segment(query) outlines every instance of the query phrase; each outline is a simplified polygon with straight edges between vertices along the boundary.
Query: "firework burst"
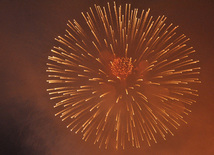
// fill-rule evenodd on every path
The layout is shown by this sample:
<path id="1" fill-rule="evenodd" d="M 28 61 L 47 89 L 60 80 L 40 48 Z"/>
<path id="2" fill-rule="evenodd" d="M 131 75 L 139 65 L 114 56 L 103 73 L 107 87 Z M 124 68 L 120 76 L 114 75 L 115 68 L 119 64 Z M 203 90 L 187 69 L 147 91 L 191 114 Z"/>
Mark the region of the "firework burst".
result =
<path id="1" fill-rule="evenodd" d="M 67 128 L 76 133 L 81 132 L 85 141 L 89 139 L 101 147 L 114 146 L 117 150 L 119 147 L 124 148 L 129 145 L 139 148 L 146 142 L 149 146 L 153 143 L 157 143 L 157 138 L 162 137 L 165 141 L 167 133 L 173 135 L 173 128 L 178 128 L 181 122 L 185 123 L 184 116 L 191 112 L 188 106 L 195 102 L 194 96 L 198 96 L 196 90 L 191 87 L 196 83 L 200 83 L 198 76 L 200 67 L 197 66 L 197 62 L 188 56 L 196 51 L 192 47 L 188 47 L 186 43 L 189 39 L 184 35 L 176 36 L 175 30 L 179 27 L 172 24 L 168 25 L 165 24 L 166 16 L 160 16 L 154 20 L 149 15 L 150 10 L 139 12 L 137 8 L 132 10 L 130 4 L 126 4 L 123 10 L 121 6 L 117 7 L 115 3 L 112 8 L 108 2 L 106 7 L 101 8 L 100 6 L 94 5 L 94 9 L 90 8 L 88 12 L 82 14 L 87 26 L 83 27 L 75 20 L 68 21 L 66 33 L 64 37 L 59 37 L 55 39 L 59 42 L 59 47 L 55 46 L 51 51 L 49 58 L 47 73 L 49 74 L 47 82 L 51 84 L 51 88 L 47 90 L 51 96 L 56 102 L 55 108 L 59 109 L 58 114 L 63 120 L 68 122 Z"/>

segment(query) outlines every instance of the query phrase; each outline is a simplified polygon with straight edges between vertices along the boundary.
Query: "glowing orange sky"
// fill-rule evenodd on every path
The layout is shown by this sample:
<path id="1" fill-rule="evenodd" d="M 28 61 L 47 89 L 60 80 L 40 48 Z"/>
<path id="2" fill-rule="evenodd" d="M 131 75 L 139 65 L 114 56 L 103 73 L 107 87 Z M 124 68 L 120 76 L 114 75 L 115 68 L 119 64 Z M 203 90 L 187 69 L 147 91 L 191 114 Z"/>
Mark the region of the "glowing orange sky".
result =
<path id="1" fill-rule="evenodd" d="M 1 54 L 1 60 L 0 64 L 1 72 L 1 88 L 0 119 L 1 147 L 0 154 L 12 154 L 16 153 L 25 154 L 30 154 L 34 153 L 39 154 L 87 154 L 92 155 L 109 154 L 113 155 L 122 154 L 126 155 L 133 154 L 137 155 L 144 154 L 214 154 L 214 116 L 213 83 L 214 74 L 213 70 L 214 66 L 214 48 L 213 44 L 214 40 L 214 20 L 213 22 L 214 14 L 214 1 L 208 0 L 201 1 L 191 0 L 143 0 L 126 1 L 136 8 L 143 9 L 151 8 L 151 15 L 156 17 L 163 14 L 168 17 L 167 22 L 172 22 L 180 27 L 177 32 L 186 34 L 191 39 L 189 43 L 197 52 L 197 59 L 199 59 L 202 68 L 200 77 L 202 82 L 199 89 L 199 95 L 198 102 L 192 106 L 192 112 L 187 119 L 188 124 L 180 127 L 175 133 L 174 137 L 168 136 L 166 141 L 160 141 L 150 148 L 136 149 L 129 148 L 125 151 L 105 150 L 99 150 L 96 145 L 81 140 L 81 135 L 76 135 L 65 128 L 66 125 L 62 123 L 60 119 L 54 116 L 55 110 L 52 108 L 53 104 L 49 101 L 49 97 L 46 91 L 47 86 L 46 81 L 47 74 L 45 73 L 47 57 L 51 48 L 54 44 L 54 37 L 64 34 L 64 30 L 68 19 L 76 19 L 81 18 L 81 11 L 85 11 L 95 3 L 101 5 L 105 5 L 107 1 L 96 0 L 92 1 L 64 0 L 63 1 L 57 0 L 46 1 L 38 0 L 29 0 L 17 1 L 3 0 L 0 2 L 1 44 L 0 48 Z M 122 0 L 118 0 L 117 4 L 126 4 Z"/>

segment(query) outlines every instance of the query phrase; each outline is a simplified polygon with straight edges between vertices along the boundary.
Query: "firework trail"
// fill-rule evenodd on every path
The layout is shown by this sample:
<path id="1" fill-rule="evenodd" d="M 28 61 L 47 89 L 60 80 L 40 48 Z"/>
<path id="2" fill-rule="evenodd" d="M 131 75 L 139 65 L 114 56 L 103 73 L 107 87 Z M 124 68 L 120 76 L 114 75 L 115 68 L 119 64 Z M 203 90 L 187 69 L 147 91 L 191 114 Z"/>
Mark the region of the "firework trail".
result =
<path id="1" fill-rule="evenodd" d="M 178 128 L 182 122 L 186 123 L 184 118 L 190 111 L 188 106 L 195 102 L 194 96 L 197 96 L 197 90 L 193 89 L 195 83 L 200 83 L 198 76 L 200 68 L 196 63 L 198 62 L 188 57 L 196 51 L 192 47 L 188 47 L 185 43 L 189 40 L 184 34 L 177 37 L 175 31 L 179 26 L 165 25 L 166 17 L 160 16 L 154 20 L 149 14 L 150 9 L 139 13 L 138 9 L 131 9 L 131 4 L 126 4 L 124 8 L 118 7 L 114 3 L 113 8 L 108 2 L 106 7 L 101 8 L 100 6 L 94 5 L 94 9 L 89 8 L 89 12 L 81 13 L 86 23 L 83 28 L 76 20 L 68 21 L 65 37 L 55 38 L 59 43 L 59 47 L 55 46 L 51 51 L 49 58 L 47 73 L 49 74 L 47 82 L 50 83 L 51 88 L 47 90 L 56 103 L 55 107 L 60 111 L 55 115 L 60 115 L 63 121 L 67 121 L 68 125 L 67 128 L 76 133 L 81 132 L 85 141 L 89 139 L 100 146 L 108 147 L 123 148 L 130 145 L 140 149 L 146 142 L 149 146 L 153 143 L 157 143 L 157 139 L 161 137 L 165 140 L 167 134 L 173 135 L 173 128 Z"/>

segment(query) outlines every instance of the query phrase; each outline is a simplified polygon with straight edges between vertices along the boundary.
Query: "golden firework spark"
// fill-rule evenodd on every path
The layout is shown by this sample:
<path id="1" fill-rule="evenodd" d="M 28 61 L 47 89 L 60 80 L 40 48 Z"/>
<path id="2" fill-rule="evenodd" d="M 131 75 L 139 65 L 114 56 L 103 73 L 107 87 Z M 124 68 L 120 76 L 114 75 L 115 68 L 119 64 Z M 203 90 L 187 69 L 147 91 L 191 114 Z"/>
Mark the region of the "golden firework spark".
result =
<path id="1" fill-rule="evenodd" d="M 83 27 L 75 20 L 68 22 L 65 36 L 56 38 L 59 43 L 60 47 L 53 47 L 51 55 L 47 58 L 49 59 L 47 72 L 49 73 L 48 83 L 51 83 L 52 88 L 47 89 L 52 98 L 56 100 L 55 108 L 59 109 L 58 114 L 63 120 L 68 122 L 68 128 L 76 133 L 81 132 L 85 141 L 91 139 L 101 147 L 113 146 L 117 149 L 120 147 L 124 149 L 127 145 L 131 145 L 139 149 L 145 142 L 150 146 L 153 142 L 157 143 L 157 139 L 161 137 L 165 140 L 167 133 L 173 135 L 172 131 L 173 127 L 177 129 L 181 122 L 185 122 L 184 115 L 191 112 L 187 107 L 196 101 L 193 96 L 197 96 L 197 90 L 192 88 L 195 83 L 200 83 L 198 76 L 200 68 L 195 64 L 198 62 L 188 57 L 196 51 L 192 47 L 188 47 L 185 43 L 189 40 L 184 34 L 177 37 L 175 31 L 179 26 L 165 25 L 166 17 L 160 16 L 154 20 L 149 15 L 150 9 L 139 13 L 138 9 L 131 9 L 131 4 L 126 4 L 124 9 L 120 5 L 118 8 L 114 2 L 113 9 L 108 2 L 106 7 L 101 8 L 100 6 L 94 5 L 94 9 L 89 8 L 89 12 L 81 13 L 86 23 Z"/>

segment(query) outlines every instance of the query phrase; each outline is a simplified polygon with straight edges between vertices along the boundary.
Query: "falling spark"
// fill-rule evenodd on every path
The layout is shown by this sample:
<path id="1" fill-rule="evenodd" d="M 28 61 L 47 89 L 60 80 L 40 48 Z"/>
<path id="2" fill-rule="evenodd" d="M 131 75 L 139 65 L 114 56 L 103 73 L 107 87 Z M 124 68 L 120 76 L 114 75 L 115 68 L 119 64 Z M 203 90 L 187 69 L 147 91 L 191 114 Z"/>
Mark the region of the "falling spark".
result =
<path id="1" fill-rule="evenodd" d="M 87 26 L 82 27 L 76 20 L 68 21 L 65 37 L 58 36 L 55 40 L 59 42 L 59 47 L 53 47 L 47 65 L 48 78 L 47 82 L 50 83 L 51 88 L 47 89 L 51 100 L 54 99 L 56 103 L 55 107 L 60 111 L 55 115 L 60 115 L 61 118 L 68 123 L 68 128 L 76 133 L 81 132 L 85 141 L 89 139 L 94 140 L 93 142 L 105 147 L 125 148 L 130 145 L 140 149 L 146 142 L 150 146 L 162 137 L 165 141 L 167 133 L 173 135 L 173 128 L 177 129 L 182 122 L 186 123 L 183 116 L 192 111 L 187 108 L 195 102 L 194 96 L 198 96 L 197 90 L 193 89 L 195 83 L 200 83 L 198 76 L 200 69 L 197 65 L 198 61 L 190 58 L 190 55 L 195 52 L 192 47 L 188 47 L 186 43 L 189 39 L 183 34 L 177 37 L 175 30 L 179 27 L 172 24 L 167 26 L 165 16 L 160 16 L 156 19 L 149 15 L 150 9 L 141 12 L 137 9 L 131 9 L 131 4 L 126 4 L 125 8 L 119 7 L 114 3 L 113 8 L 108 2 L 106 7 L 101 7 L 95 4 L 94 9 L 90 8 L 88 12 L 82 14 Z"/>

